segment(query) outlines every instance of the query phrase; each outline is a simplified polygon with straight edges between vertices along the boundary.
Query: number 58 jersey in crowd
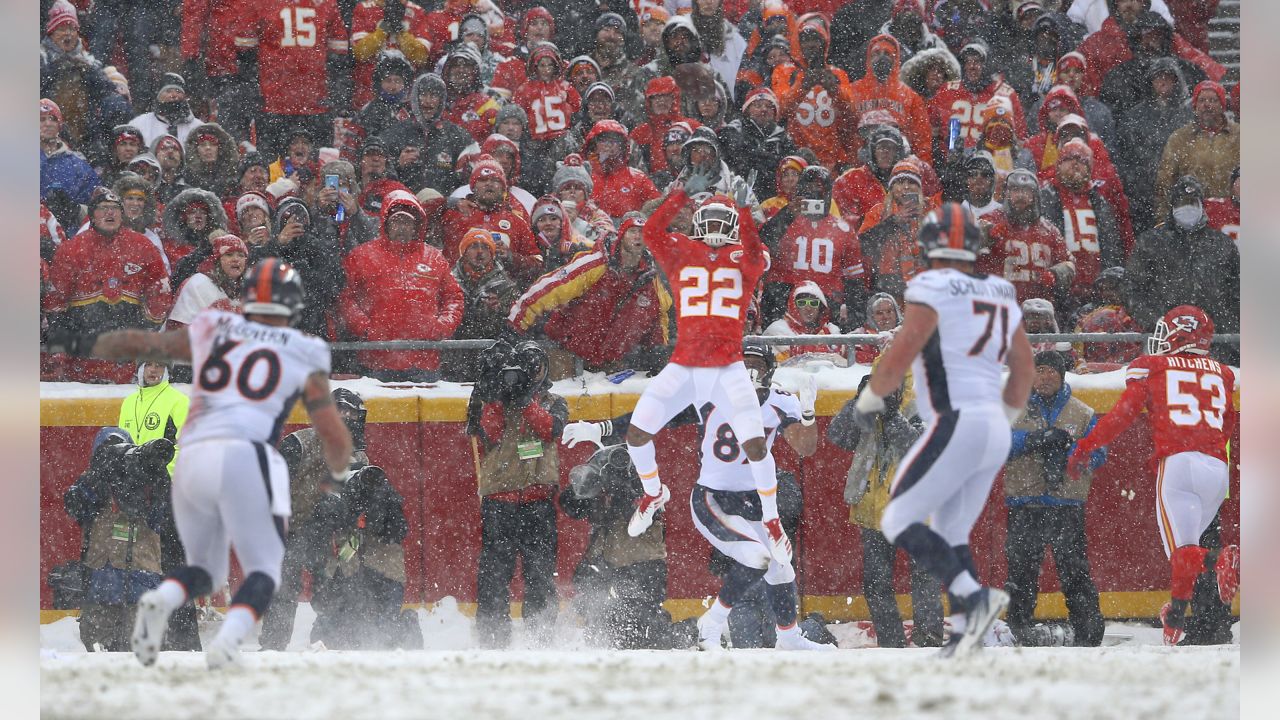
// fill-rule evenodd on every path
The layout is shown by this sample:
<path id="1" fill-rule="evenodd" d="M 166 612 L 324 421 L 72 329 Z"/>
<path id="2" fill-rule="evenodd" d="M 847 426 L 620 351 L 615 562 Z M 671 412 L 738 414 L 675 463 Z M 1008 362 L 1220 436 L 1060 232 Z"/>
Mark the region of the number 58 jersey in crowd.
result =
<path id="1" fill-rule="evenodd" d="M 193 385 L 188 419 L 179 436 L 180 445 L 211 439 L 238 439 L 275 445 L 287 418 L 309 375 L 317 372 L 330 373 L 330 349 L 325 341 L 290 327 L 278 327 L 253 322 L 238 314 L 214 310 L 207 310 L 197 315 L 188 327 L 193 365 Z"/>
<path id="2" fill-rule="evenodd" d="M 1002 402 L 1002 369 L 1014 335 L 1023 320 L 1013 284 L 998 276 L 966 273 L 952 268 L 926 270 L 909 280 L 904 296 L 906 302 L 929 306 L 939 315 L 936 328 L 913 363 L 914 383 L 921 417 L 926 423 L 936 416 L 969 407 L 988 406 Z"/>

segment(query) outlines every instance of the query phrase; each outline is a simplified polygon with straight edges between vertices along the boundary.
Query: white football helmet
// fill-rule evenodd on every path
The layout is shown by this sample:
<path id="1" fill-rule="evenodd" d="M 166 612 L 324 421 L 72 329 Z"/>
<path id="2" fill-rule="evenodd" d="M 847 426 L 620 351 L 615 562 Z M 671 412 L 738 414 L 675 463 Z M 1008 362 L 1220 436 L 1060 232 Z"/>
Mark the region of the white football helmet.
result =
<path id="1" fill-rule="evenodd" d="M 740 244 L 739 235 L 739 215 L 737 207 L 732 199 L 722 194 L 716 194 L 701 202 L 693 214 L 693 224 L 694 238 L 716 248 L 729 244 Z"/>

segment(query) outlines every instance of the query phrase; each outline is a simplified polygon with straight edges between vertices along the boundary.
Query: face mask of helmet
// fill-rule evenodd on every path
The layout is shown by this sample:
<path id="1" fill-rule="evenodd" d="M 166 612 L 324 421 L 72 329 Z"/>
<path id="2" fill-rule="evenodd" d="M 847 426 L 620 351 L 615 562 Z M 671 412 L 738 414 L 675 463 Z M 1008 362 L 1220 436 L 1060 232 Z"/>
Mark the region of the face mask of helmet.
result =
<path id="1" fill-rule="evenodd" d="M 1198 204 L 1192 204 L 1179 207 L 1173 209 L 1172 216 L 1174 221 L 1180 228 L 1188 230 L 1198 228 L 1204 220 L 1204 213 L 1202 207 Z"/>
<path id="2" fill-rule="evenodd" d="M 727 244 L 738 244 L 738 215 L 737 210 L 722 204 L 714 204 L 701 207 L 696 211 L 693 220 L 695 232 L 699 240 L 712 247 L 720 247 Z"/>

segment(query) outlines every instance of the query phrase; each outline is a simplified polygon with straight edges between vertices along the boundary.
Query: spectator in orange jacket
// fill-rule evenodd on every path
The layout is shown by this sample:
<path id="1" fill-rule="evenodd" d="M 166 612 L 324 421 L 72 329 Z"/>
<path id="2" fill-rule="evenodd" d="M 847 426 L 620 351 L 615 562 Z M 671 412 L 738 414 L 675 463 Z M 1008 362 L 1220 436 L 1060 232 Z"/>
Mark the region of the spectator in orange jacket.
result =
<path id="1" fill-rule="evenodd" d="M 890 111 L 897 117 L 899 126 L 910 145 L 911 152 L 932 165 L 932 131 L 925 101 L 900 79 L 900 47 L 898 41 L 890 35 L 882 34 L 872 38 L 867 47 L 867 74 L 852 85 L 852 105 L 857 116 L 872 110 L 881 109 Z M 855 135 L 849 139 L 860 146 L 860 141 Z"/>
<path id="2" fill-rule="evenodd" d="M 847 128 L 856 126 L 859 112 L 855 109 L 853 87 L 844 71 L 827 62 L 830 43 L 829 33 L 821 23 L 810 22 L 799 29 L 799 43 L 802 56 L 796 64 L 783 64 L 774 68 L 771 80 L 772 88 L 779 102 L 779 117 L 789 118 L 786 125 L 787 131 L 797 146 L 811 148 L 822 164 L 834 170 L 854 162 L 856 149 L 850 146 Z"/>
<path id="3" fill-rule="evenodd" d="M 451 337 L 461 321 L 464 307 L 463 293 L 442 253 L 425 242 L 427 227 L 426 214 L 414 196 L 402 190 L 392 190 L 383 200 L 379 238 L 354 248 L 344 263 L 348 282 L 340 300 L 340 317 L 350 336 L 361 340 L 446 339 Z M 439 378 L 439 357 L 436 351 L 362 351 L 357 359 L 370 375 L 385 381 L 436 382 Z"/>

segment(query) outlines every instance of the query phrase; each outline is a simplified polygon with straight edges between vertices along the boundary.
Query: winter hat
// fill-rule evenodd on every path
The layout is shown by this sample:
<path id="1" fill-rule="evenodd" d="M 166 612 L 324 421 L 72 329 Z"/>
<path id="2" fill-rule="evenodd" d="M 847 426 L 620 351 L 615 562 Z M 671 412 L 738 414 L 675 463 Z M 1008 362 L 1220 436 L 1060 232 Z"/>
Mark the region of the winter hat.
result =
<path id="1" fill-rule="evenodd" d="M 481 154 L 473 165 L 469 178 L 469 183 L 474 187 L 477 181 L 485 179 L 495 178 L 501 181 L 505 189 L 507 185 L 507 180 L 505 172 L 500 164 L 491 156 L 491 155 Z"/>
<path id="2" fill-rule="evenodd" d="M 591 84 L 587 89 L 583 96 L 583 103 L 588 102 L 591 96 L 598 92 L 603 92 L 607 94 L 611 103 L 615 101 L 616 97 L 614 92 L 611 86 L 604 82 L 598 81 Z"/>
<path id="3" fill-rule="evenodd" d="M 435 94 L 443 99 L 447 94 L 447 90 L 446 83 L 440 75 L 434 72 L 429 72 L 418 76 L 414 82 L 414 86 L 418 95 L 426 93 Z"/>
<path id="4" fill-rule="evenodd" d="M 179 151 L 180 155 L 185 156 L 185 150 L 181 142 L 174 135 L 164 134 L 157 137 L 152 143 L 151 149 L 153 154 L 157 154 L 165 146 L 171 144 Z"/>
<path id="5" fill-rule="evenodd" d="M 287 197 L 280 204 L 276 216 L 276 228 L 278 233 L 291 217 L 296 217 L 305 227 L 309 227 L 311 223 L 310 211 L 303 200 L 297 197 Z"/>
<path id="6" fill-rule="evenodd" d="M 401 77 L 406 84 L 413 80 L 413 68 L 409 61 L 398 49 L 384 49 L 379 56 L 372 77 L 372 82 L 376 89 L 380 90 L 380 84 L 387 75 L 393 75 Z"/>
<path id="7" fill-rule="evenodd" d="M 625 235 L 627 231 L 633 228 L 638 228 L 643 229 L 647 219 L 645 215 L 637 211 L 630 211 L 623 215 L 622 222 L 618 229 L 618 237 L 620 238 Z"/>
<path id="8" fill-rule="evenodd" d="M 923 183 L 916 164 L 905 159 L 897 162 L 892 168 L 888 185 L 892 187 L 894 183 L 905 180 L 913 181 L 923 188 Z"/>
<path id="9" fill-rule="evenodd" d="M 160 81 L 160 87 L 157 92 L 157 95 L 162 92 L 169 89 L 176 89 L 182 91 L 185 95 L 186 91 L 185 80 L 183 76 L 177 73 L 169 72 L 163 75 Z"/>
<path id="10" fill-rule="evenodd" d="M 562 161 L 557 163 L 557 168 L 552 179 L 552 188 L 557 194 L 566 183 L 575 182 L 584 186 L 589 197 L 593 191 L 593 183 L 589 169 L 589 164 L 585 162 L 581 156 L 575 153 L 569 155 Z"/>
<path id="11" fill-rule="evenodd" d="M 965 44 L 956 58 L 962 60 L 965 53 L 972 51 L 980 55 L 985 60 L 989 55 L 990 49 L 986 42 L 978 38 L 976 38 Z"/>
<path id="12" fill-rule="evenodd" d="M 643 4 L 639 14 L 639 22 L 642 26 L 649 22 L 658 22 L 665 25 L 670 18 L 669 12 L 662 5 L 655 5 Z"/>
<path id="13" fill-rule="evenodd" d="M 1054 316 L 1055 310 L 1052 302 L 1046 299 L 1040 298 L 1029 298 L 1022 303 L 1021 308 L 1024 314 L 1030 314 Z"/>
<path id="14" fill-rule="evenodd" d="M 498 110 L 494 125 L 495 127 L 510 119 L 514 119 L 518 120 L 522 127 L 527 129 L 529 124 L 527 112 L 519 105 L 515 103 L 508 103 Z"/>
<path id="15" fill-rule="evenodd" d="M 78 31 L 80 26 L 76 8 L 66 0 L 58 0 L 49 8 L 45 29 L 46 34 L 50 35 L 58 28 L 64 25 L 69 24 Z"/>
<path id="16" fill-rule="evenodd" d="M 112 145 L 113 147 L 121 141 L 127 138 L 131 138 L 141 147 L 145 147 L 144 137 L 139 129 L 131 125 L 123 124 L 114 127 L 112 131 Z"/>
<path id="17" fill-rule="evenodd" d="M 242 179 L 245 173 L 251 167 L 257 166 L 269 171 L 269 165 L 263 156 L 255 150 L 245 154 L 241 159 L 238 167 L 237 178 Z"/>
<path id="18" fill-rule="evenodd" d="M 1046 350 L 1036 354 L 1034 360 L 1034 364 L 1036 368 L 1042 367 L 1048 367 L 1058 374 L 1060 378 L 1064 378 L 1071 365 L 1069 361 L 1065 355 L 1055 350 Z"/>
<path id="19" fill-rule="evenodd" d="M 692 135 L 692 131 L 687 122 L 681 121 L 672 124 L 667 130 L 663 138 L 664 145 L 682 144 Z"/>
<path id="20" fill-rule="evenodd" d="M 1082 71 L 1086 71 L 1088 66 L 1087 60 L 1083 54 L 1077 51 L 1073 51 L 1065 54 L 1057 60 L 1055 67 L 1056 71 L 1060 71 L 1066 67 L 1076 67 Z"/>
<path id="21" fill-rule="evenodd" d="M 749 92 L 743 102 L 741 110 L 745 113 L 747 109 L 753 102 L 761 100 L 771 103 L 776 111 L 780 108 L 779 102 L 772 90 L 766 87 L 758 87 Z"/>
<path id="22" fill-rule="evenodd" d="M 97 206 L 106 203 L 114 203 L 123 210 L 122 199 L 112 190 L 104 186 L 99 186 L 92 191 L 87 207 L 88 212 L 91 216 Z"/>
<path id="23" fill-rule="evenodd" d="M 488 27 L 486 21 L 482 16 L 474 14 L 469 14 L 460 21 L 458 29 L 458 38 L 460 39 L 471 33 L 480 34 L 487 40 L 488 38 Z"/>
<path id="24" fill-rule="evenodd" d="M 553 197 L 541 199 L 534 209 L 531 220 L 535 223 L 542 217 L 548 215 L 552 215 L 563 219 L 563 209 L 558 200 Z"/>
<path id="25" fill-rule="evenodd" d="M 1196 85 L 1192 92 L 1192 106 L 1197 102 L 1201 94 L 1207 91 L 1211 91 L 1216 94 L 1223 108 L 1227 108 L 1226 93 L 1222 85 L 1212 80 L 1204 80 Z"/>
<path id="26" fill-rule="evenodd" d="M 157 158 L 149 152 L 144 152 L 137 155 L 129 162 L 128 167 L 131 168 L 138 164 L 145 164 L 159 172 L 162 170 Z"/>
<path id="27" fill-rule="evenodd" d="M 446 204 L 446 199 L 441 193 L 430 187 L 426 187 L 419 191 L 415 196 L 424 211 L 425 218 L 429 221 L 436 219 L 444 211 Z"/>
<path id="28" fill-rule="evenodd" d="M 259 208 L 270 216 L 270 205 L 266 197 L 259 193 L 250 191 L 245 193 L 238 198 L 235 205 L 235 215 L 238 221 L 239 218 L 246 209 L 253 207 Z"/>
<path id="29" fill-rule="evenodd" d="M 1084 141 L 1078 138 L 1074 138 L 1066 143 L 1059 151 L 1058 162 L 1071 158 L 1082 160 L 1092 168 L 1094 156 L 1092 148 Z"/>
<path id="30" fill-rule="evenodd" d="M 114 65 L 103 67 L 103 73 L 113 84 L 118 94 L 126 98 L 130 98 L 130 92 L 128 80 Z"/>
<path id="31" fill-rule="evenodd" d="M 47 113 L 52 114 L 57 121 L 61 123 L 63 119 L 61 109 L 53 100 L 46 98 L 40 98 L 40 112 L 42 115 Z"/>
<path id="32" fill-rule="evenodd" d="M 338 175 L 340 179 L 345 180 L 349 183 L 354 182 L 356 177 L 355 167 L 351 162 L 344 160 L 331 160 L 324 163 L 320 171 L 320 175 Z"/>
<path id="33" fill-rule="evenodd" d="M 371 154 L 387 155 L 387 147 L 385 141 L 379 136 L 375 135 L 366 139 L 360 150 L 359 157 L 362 158 L 366 155 Z"/>
<path id="34" fill-rule="evenodd" d="M 463 255 L 469 247 L 475 244 L 483 244 L 488 248 L 491 254 L 496 253 L 496 245 L 492 237 L 492 233 L 481 228 L 475 228 L 473 227 L 465 232 L 459 244 L 459 256 Z"/>
<path id="35" fill-rule="evenodd" d="M 1054 85 L 1047 94 L 1044 101 L 1045 112 L 1063 108 L 1075 109 L 1080 107 L 1080 103 L 1074 92 L 1069 86 L 1063 85 Z"/>
<path id="36" fill-rule="evenodd" d="M 1077 114 L 1071 113 L 1062 117 L 1057 126 L 1057 132 L 1061 132 L 1064 128 L 1073 126 L 1081 129 L 1087 132 L 1089 131 L 1089 126 L 1085 118 Z"/>
<path id="37" fill-rule="evenodd" d="M 579 65 L 583 64 L 587 64 L 594 68 L 598 78 L 601 74 L 599 65 L 594 59 L 587 55 L 581 55 L 571 59 L 566 68 L 566 76 L 572 77 L 575 68 Z"/>
<path id="38" fill-rule="evenodd" d="M 228 234 L 224 234 L 212 240 L 213 254 L 214 258 L 220 258 L 224 255 L 229 253 L 238 251 L 247 255 L 248 251 L 246 243 L 236 235 Z"/>
<path id="39" fill-rule="evenodd" d="M 1015 14 L 1016 18 L 1020 20 L 1024 13 L 1034 10 L 1043 13 L 1044 9 L 1040 0 L 1024 0 L 1021 5 L 1017 7 Z"/>
<path id="40" fill-rule="evenodd" d="M 609 27 L 615 28 L 621 32 L 625 32 L 626 26 L 625 22 L 622 16 L 617 13 L 611 12 L 607 12 L 600 15 L 595 21 L 594 28 L 597 33 L 602 29 Z"/>
<path id="41" fill-rule="evenodd" d="M 267 192 L 278 201 L 284 198 L 295 196 L 298 189 L 298 185 L 290 179 L 282 176 L 275 181 L 270 183 L 266 188 Z"/>

